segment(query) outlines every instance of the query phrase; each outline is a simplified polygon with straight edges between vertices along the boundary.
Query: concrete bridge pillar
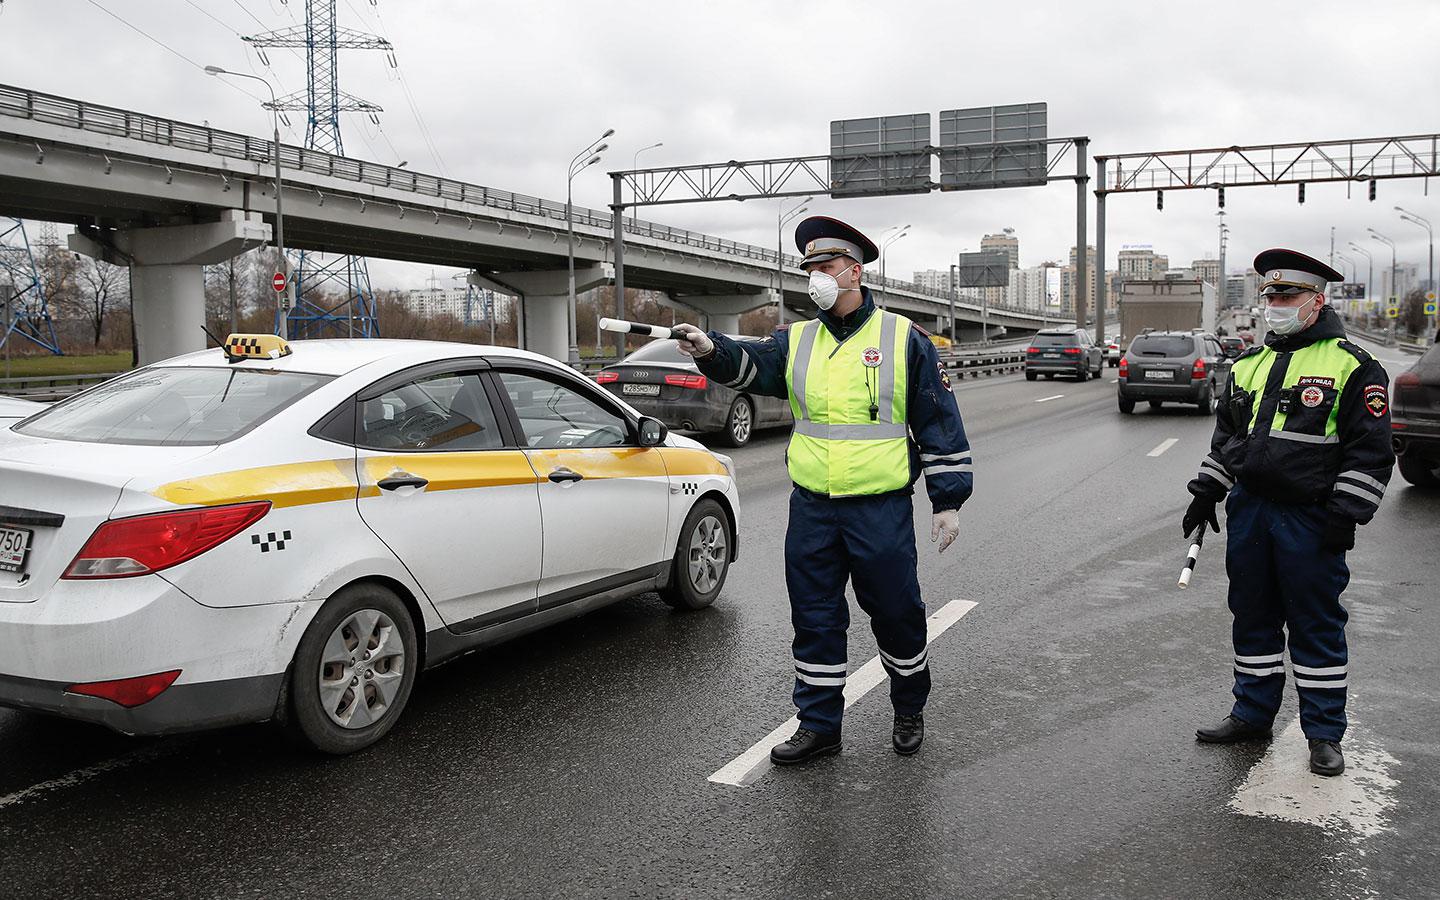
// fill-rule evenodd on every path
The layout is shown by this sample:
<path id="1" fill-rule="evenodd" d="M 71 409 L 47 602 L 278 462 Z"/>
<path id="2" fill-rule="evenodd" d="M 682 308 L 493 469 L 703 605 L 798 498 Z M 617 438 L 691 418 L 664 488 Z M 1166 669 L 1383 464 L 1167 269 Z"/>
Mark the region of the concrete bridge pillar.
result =
<path id="1" fill-rule="evenodd" d="M 77 232 L 68 237 L 70 250 L 131 269 L 132 310 L 140 366 L 206 348 L 203 266 L 220 262 L 270 241 L 271 228 L 261 220 L 260 214 L 225 209 L 219 222 L 125 229 L 105 233 L 97 239 Z"/>
<path id="2" fill-rule="evenodd" d="M 490 275 L 470 274 L 469 283 L 520 296 L 522 348 L 562 361 L 568 360 L 570 341 L 569 333 L 568 270 L 507 272 Z M 613 264 L 607 263 L 593 263 L 576 266 L 576 295 L 611 282 L 614 276 Z"/>
<path id="3" fill-rule="evenodd" d="M 765 289 L 757 293 L 714 295 L 678 295 L 674 298 L 676 302 L 699 311 L 705 316 L 705 328 L 728 334 L 739 334 L 741 314 L 762 307 L 775 304 L 777 297 L 775 289 Z"/>

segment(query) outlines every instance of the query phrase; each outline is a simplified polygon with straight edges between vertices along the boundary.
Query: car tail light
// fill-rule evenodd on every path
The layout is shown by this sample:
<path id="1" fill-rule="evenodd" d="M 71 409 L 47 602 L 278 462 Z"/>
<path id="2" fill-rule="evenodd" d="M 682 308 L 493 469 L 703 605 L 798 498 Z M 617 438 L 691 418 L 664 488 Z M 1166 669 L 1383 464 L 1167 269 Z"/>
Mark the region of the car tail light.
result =
<path id="1" fill-rule="evenodd" d="M 107 521 L 100 526 L 81 549 L 62 577 L 66 579 L 96 579 L 130 577 L 158 572 L 199 555 L 227 540 L 264 516 L 272 506 L 269 500 L 250 503 L 152 514 Z"/>
<path id="2" fill-rule="evenodd" d="M 1403 430 L 1409 427 L 1407 424 L 1398 422 L 1392 420 L 1391 424 L 1392 430 Z"/>
<path id="3" fill-rule="evenodd" d="M 1192 369 L 1192 380 L 1205 380 L 1207 373 L 1206 365 L 1204 359 L 1197 358 L 1194 363 Z"/>
<path id="4" fill-rule="evenodd" d="M 1037 354 L 1040 352 L 1040 348 L 1032 346 L 1027 348 L 1027 354 Z"/>
<path id="5" fill-rule="evenodd" d="M 1395 388 L 1404 387 L 1408 388 L 1413 387 L 1418 387 L 1422 384 L 1418 373 L 1412 371 L 1408 371 L 1401 374 L 1395 378 L 1394 382 Z"/>
<path id="6" fill-rule="evenodd" d="M 1128 358 L 1122 357 L 1119 362 L 1118 369 L 1118 376 L 1122 378 L 1128 378 Z"/>
<path id="7" fill-rule="evenodd" d="M 1080 355 L 1082 351 L 1077 347 L 1065 347 L 1062 352 L 1066 355 Z"/>
<path id="8" fill-rule="evenodd" d="M 619 377 L 618 372 L 610 371 L 601 371 L 595 375 L 596 382 L 602 384 L 610 383 L 618 381 Z"/>
<path id="9" fill-rule="evenodd" d="M 139 706 L 154 699 L 170 687 L 181 673 L 180 669 L 160 673 L 124 679 L 70 685 L 65 689 L 66 693 L 90 696 L 108 700 L 127 708 Z"/>
<path id="10" fill-rule="evenodd" d="M 666 384 L 685 388 L 698 390 L 705 389 L 708 384 L 707 376 L 695 374 L 668 374 L 663 377 Z"/>

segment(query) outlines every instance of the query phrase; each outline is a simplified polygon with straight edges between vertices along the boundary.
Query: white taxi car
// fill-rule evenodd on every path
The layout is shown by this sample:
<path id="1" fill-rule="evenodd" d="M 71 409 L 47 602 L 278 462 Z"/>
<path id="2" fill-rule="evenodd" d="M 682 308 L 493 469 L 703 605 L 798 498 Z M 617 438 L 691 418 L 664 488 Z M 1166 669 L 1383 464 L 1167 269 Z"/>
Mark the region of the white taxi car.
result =
<path id="1" fill-rule="evenodd" d="M 25 418 L 45 408 L 44 404 L 34 402 L 18 398 L 0 396 L 0 427 L 10 424 L 20 419 Z"/>
<path id="2" fill-rule="evenodd" d="M 718 595 L 737 552 L 738 495 L 731 461 L 635 412 L 581 375 L 545 357 L 508 348 L 398 340 L 285 342 L 273 335 L 253 335 L 131 372 L 0 430 L 0 705 L 45 711 L 141 735 L 278 719 L 319 750 L 345 754 L 377 741 L 396 723 L 421 668 L 641 592 L 656 590 L 675 608 L 704 608 Z"/>

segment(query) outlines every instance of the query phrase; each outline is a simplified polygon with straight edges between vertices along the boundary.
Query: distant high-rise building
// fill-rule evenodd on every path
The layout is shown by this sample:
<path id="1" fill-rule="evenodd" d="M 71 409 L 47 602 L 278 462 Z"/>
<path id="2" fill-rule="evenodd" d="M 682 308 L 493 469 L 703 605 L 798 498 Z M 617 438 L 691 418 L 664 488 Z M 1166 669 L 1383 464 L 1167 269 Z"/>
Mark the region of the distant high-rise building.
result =
<path id="1" fill-rule="evenodd" d="M 1028 268 L 1011 270 L 1009 284 L 1005 290 L 1003 302 L 1007 306 L 1038 312 L 1047 301 L 1048 271 L 1046 267 L 1037 266 Z"/>
<path id="2" fill-rule="evenodd" d="M 1060 303 L 1060 311 L 1062 315 L 1074 315 L 1076 308 L 1076 290 L 1078 255 L 1077 248 L 1072 247 L 1070 251 L 1069 264 L 1061 268 Z M 1087 278 L 1083 290 L 1087 309 L 1093 314 L 1095 297 L 1096 273 L 1095 247 L 1086 245 Z"/>
<path id="3" fill-rule="evenodd" d="M 940 293 L 947 293 L 950 289 L 950 270 L 931 270 L 915 271 L 912 280 L 919 289 Z"/>
<path id="4" fill-rule="evenodd" d="M 448 315 L 460 321 L 473 323 L 488 322 L 488 316 L 494 314 L 497 324 L 509 323 L 512 307 L 512 298 L 486 289 L 475 289 L 472 295 L 467 295 L 466 287 L 428 287 L 409 290 L 404 299 L 405 305 L 414 313 L 425 318 Z"/>
<path id="5" fill-rule="evenodd" d="M 1203 258 L 1192 261 L 1190 268 L 1194 276 L 1214 287 L 1218 286 L 1220 278 L 1220 264 L 1218 259 L 1210 258 Z"/>
<path id="6" fill-rule="evenodd" d="M 1154 253 L 1152 248 L 1145 246 L 1126 246 L 1118 252 L 1118 271 L 1122 281 L 1153 280 L 1163 280 L 1168 269 L 1168 257 Z"/>
<path id="7" fill-rule="evenodd" d="M 1011 271 L 1019 270 L 1019 242 L 1012 229 L 1006 227 L 1000 234 L 987 234 L 982 237 L 980 245 L 981 251 L 997 251 L 1007 253 L 1007 269 Z M 1004 303 L 1007 287 L 996 287 L 981 288 L 982 294 L 988 303 L 995 306 Z"/>

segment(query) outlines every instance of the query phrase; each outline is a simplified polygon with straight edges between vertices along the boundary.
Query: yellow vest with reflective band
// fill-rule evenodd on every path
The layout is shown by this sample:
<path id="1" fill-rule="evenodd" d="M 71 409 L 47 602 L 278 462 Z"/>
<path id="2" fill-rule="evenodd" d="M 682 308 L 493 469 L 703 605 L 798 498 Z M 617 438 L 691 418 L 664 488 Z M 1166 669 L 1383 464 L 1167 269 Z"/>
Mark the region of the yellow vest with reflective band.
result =
<path id="1" fill-rule="evenodd" d="M 813 320 L 790 327 L 786 377 L 790 404 L 795 423 L 786 457 L 792 481 L 811 491 L 836 497 L 880 494 L 904 488 L 911 482 L 908 436 L 906 347 L 911 322 L 903 316 L 876 309 L 858 330 L 839 343 L 821 321 Z"/>
<path id="2" fill-rule="evenodd" d="M 1270 425 L 1270 437 L 1321 445 L 1339 443 L 1338 428 L 1339 399 L 1349 378 L 1362 362 L 1353 354 L 1338 345 L 1343 338 L 1327 338 L 1293 351 L 1280 388 L 1294 390 L 1287 414 L 1277 407 Z M 1237 360 L 1232 369 L 1235 389 L 1254 394 L 1250 421 L 1246 430 L 1253 435 L 1259 422 L 1265 386 L 1279 354 L 1267 346 L 1261 352 Z M 1315 386 L 1320 392 L 1314 405 L 1305 402 L 1304 391 Z M 1331 385 L 1316 384 L 1316 379 L 1329 380 Z"/>

